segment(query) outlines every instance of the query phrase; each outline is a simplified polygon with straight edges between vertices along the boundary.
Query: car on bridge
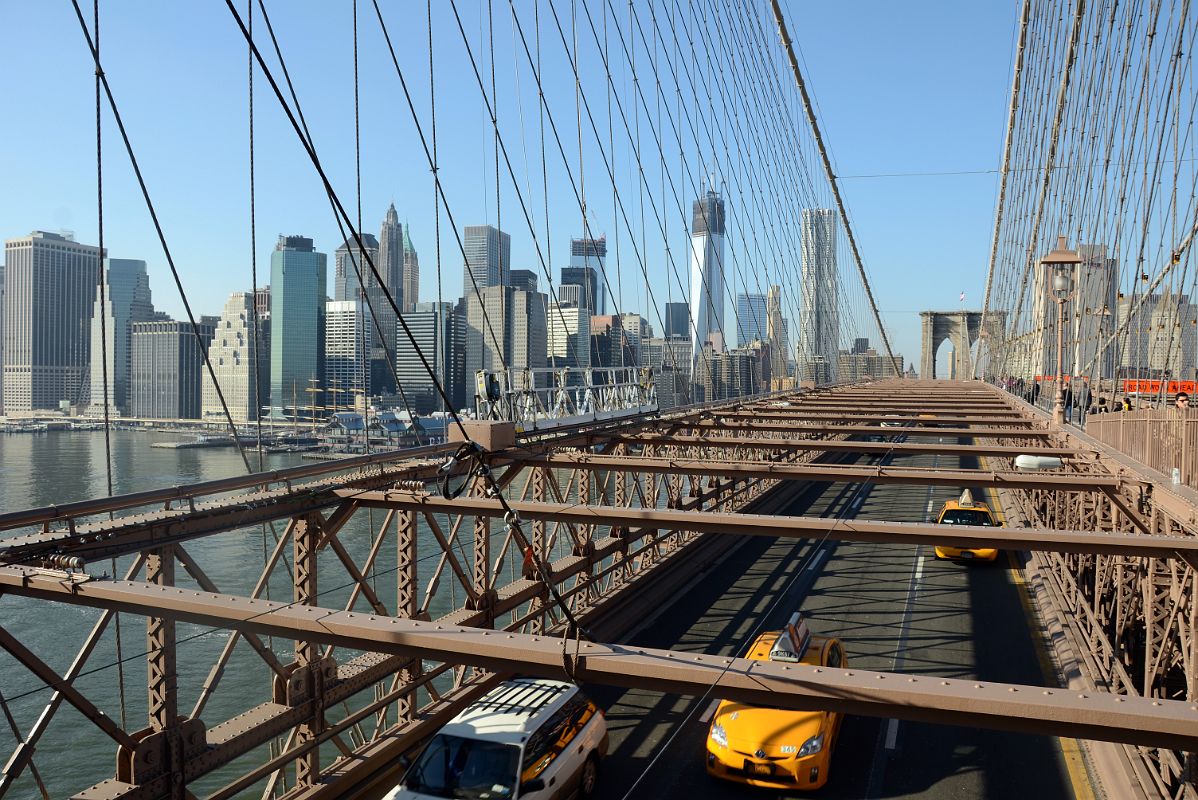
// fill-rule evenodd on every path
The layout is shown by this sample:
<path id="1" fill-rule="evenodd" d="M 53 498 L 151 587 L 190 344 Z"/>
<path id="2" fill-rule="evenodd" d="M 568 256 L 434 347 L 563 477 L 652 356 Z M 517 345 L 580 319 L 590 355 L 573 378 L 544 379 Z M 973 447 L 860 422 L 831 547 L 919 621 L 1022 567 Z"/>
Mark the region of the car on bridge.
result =
<path id="1" fill-rule="evenodd" d="M 984 503 L 974 501 L 971 490 L 965 489 L 957 499 L 948 501 L 942 506 L 937 518 L 937 524 L 948 525 L 988 526 L 992 527 L 999 526 L 990 508 Z M 938 559 L 992 561 L 997 558 L 998 550 L 994 548 L 962 548 L 937 545 L 934 553 Z"/>
<path id="2" fill-rule="evenodd" d="M 827 783 L 833 747 L 839 732 L 843 714 L 834 712 L 804 711 L 747 705 L 730 701 L 720 701 L 711 722 L 706 743 L 706 771 L 713 777 L 764 788 L 813 790 Z M 790 618 L 785 630 L 765 633 L 755 638 L 744 658 L 839 668 L 848 664 L 840 639 L 812 636 L 800 612 Z"/>
<path id="3" fill-rule="evenodd" d="M 405 773 L 402 783 L 387 794 L 385 800 L 422 800 L 426 798 L 469 798 L 473 800 L 552 800 L 595 797 L 599 762 L 607 754 L 608 738 L 604 713 L 573 684 L 547 679 L 519 678 L 503 682 L 449 721 L 431 739 Z"/>

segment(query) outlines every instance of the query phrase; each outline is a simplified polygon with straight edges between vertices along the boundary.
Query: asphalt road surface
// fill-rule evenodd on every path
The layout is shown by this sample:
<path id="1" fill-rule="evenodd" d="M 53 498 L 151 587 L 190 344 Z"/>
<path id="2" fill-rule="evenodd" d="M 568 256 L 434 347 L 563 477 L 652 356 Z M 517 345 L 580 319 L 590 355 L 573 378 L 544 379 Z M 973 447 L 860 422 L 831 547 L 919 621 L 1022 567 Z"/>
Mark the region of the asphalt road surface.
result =
<path id="1" fill-rule="evenodd" d="M 635 644 L 706 653 L 741 654 L 758 631 L 778 629 L 795 609 L 803 609 L 815 634 L 842 638 L 851 665 L 866 669 L 1042 685 L 1055 682 L 1044 674 L 1044 657 L 1030 631 L 1023 591 L 1004 552 L 994 564 L 963 564 L 937 561 L 931 549 L 896 545 L 750 539 L 631 639 Z M 813 796 L 825 798 L 1089 798 L 1084 769 L 1054 738 L 848 716 L 833 755 L 829 784 Z M 742 786 L 709 778 L 703 767 L 707 729 L 716 695 L 702 698 L 593 686 L 587 690 L 606 709 L 611 749 L 600 773 L 600 798 L 745 798 L 810 796 Z M 915 522 L 932 519 L 944 501 L 956 497 L 961 489 L 828 484 L 807 487 L 780 513 Z M 934 455 L 886 458 L 895 465 L 976 469 L 976 459 Z M 975 488 L 975 497 L 993 500 Z"/>

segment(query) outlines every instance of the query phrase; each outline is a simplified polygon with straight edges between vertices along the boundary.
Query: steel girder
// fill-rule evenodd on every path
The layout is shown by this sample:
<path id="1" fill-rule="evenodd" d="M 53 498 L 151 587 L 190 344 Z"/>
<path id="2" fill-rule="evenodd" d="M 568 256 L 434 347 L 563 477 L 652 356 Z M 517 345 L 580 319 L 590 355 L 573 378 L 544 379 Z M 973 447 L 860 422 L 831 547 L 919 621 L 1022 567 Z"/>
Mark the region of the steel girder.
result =
<path id="1" fill-rule="evenodd" d="M 155 587 L 125 581 L 66 581 L 19 568 L 1 567 L 0 586 L 16 594 L 99 608 L 115 608 L 131 613 L 167 615 L 177 620 L 287 638 L 299 633 L 314 642 L 403 656 L 452 661 L 501 672 L 514 672 L 687 694 L 703 694 L 713 685 L 718 696 L 743 703 L 820 710 L 1121 742 L 1198 751 L 1198 706 L 1189 703 L 968 680 L 954 680 L 851 669 L 843 670 L 586 642 L 564 654 L 559 638 L 494 631 L 220 595 L 173 587 Z"/>
<path id="2" fill-rule="evenodd" d="M 960 547 L 1041 550 L 1051 552 L 1115 555 L 1169 559 L 1181 555 L 1198 559 L 1198 538 L 1039 528 L 996 528 L 824 518 L 707 512 L 702 514 L 664 509 L 509 501 L 509 506 L 525 519 L 584 525 L 602 525 L 617 529 L 636 527 L 647 529 L 726 533 L 736 535 L 874 542 L 931 546 L 940 545 Z M 350 494 L 346 495 L 365 506 L 443 513 L 449 509 L 472 516 L 502 517 L 505 511 L 497 500 L 473 497 L 449 500 L 423 491 L 399 490 Z"/>

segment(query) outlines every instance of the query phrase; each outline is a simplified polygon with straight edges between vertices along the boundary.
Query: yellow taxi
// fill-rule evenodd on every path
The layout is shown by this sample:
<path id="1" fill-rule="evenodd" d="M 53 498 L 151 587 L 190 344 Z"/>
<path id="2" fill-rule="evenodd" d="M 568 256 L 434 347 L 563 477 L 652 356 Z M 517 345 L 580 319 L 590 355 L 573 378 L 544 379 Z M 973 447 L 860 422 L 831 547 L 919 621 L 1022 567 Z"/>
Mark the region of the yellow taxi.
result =
<path id="1" fill-rule="evenodd" d="M 943 505 L 937 518 L 937 523 L 943 525 L 1000 526 L 989 507 L 984 503 L 974 501 L 971 490 L 965 489 L 957 500 L 950 500 Z M 961 548 L 946 546 L 935 546 L 936 558 L 946 559 L 992 561 L 997 558 L 998 550 L 994 548 Z"/>
<path id="2" fill-rule="evenodd" d="M 754 706 L 728 701 L 720 701 L 711 722 L 706 743 L 706 770 L 713 777 L 765 788 L 815 790 L 827 783 L 832 750 L 841 725 L 842 713 L 794 710 Z M 764 633 L 754 641 L 745 655 L 747 659 L 777 661 L 838 668 L 848 664 L 839 639 L 812 636 L 800 614 L 795 613 L 784 630 Z"/>

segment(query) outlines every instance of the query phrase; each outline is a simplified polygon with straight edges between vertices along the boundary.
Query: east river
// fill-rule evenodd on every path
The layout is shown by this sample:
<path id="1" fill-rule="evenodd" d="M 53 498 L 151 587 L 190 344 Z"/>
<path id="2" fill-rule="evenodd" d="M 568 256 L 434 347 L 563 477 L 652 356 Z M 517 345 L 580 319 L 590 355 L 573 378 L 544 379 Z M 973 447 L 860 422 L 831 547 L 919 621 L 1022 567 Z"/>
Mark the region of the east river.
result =
<path id="1" fill-rule="evenodd" d="M 0 509 L 5 512 L 106 496 L 107 492 L 103 431 L 0 435 Z M 152 442 L 181 438 L 165 433 L 112 431 L 113 494 L 119 494 L 245 474 L 244 464 L 234 448 L 167 449 L 150 447 Z M 111 624 L 75 686 L 129 732 L 146 726 L 145 618 L 119 615 L 121 664 L 118 668 L 117 626 Z M 63 797 L 114 775 L 116 744 L 65 702 L 36 748 L 34 762 L 50 797 Z M 0 598 L 0 624 L 60 674 L 65 673 L 100 613 L 91 609 L 6 595 Z M 184 546 L 219 589 L 232 594 L 249 595 L 274 542 L 273 532 L 260 526 L 190 541 Z M 269 699 L 271 675 L 260 658 L 244 643 L 239 643 L 215 693 L 200 716 L 209 727 Z M 228 640 L 229 632 L 182 624 L 177 627 L 179 713 L 189 715 L 217 657 Z M 22 665 L 0 651 L 0 690 L 23 736 L 29 730 L 53 693 Z M 320 605 L 337 608 L 349 598 L 349 577 L 327 551 L 321 555 Z M 343 532 L 340 538 L 360 565 L 370 550 L 371 531 L 380 528 L 384 512 L 359 512 Z M 395 596 L 395 546 L 382 547 L 373 579 L 384 603 L 391 605 Z M 264 750 L 189 787 L 199 796 L 210 793 L 264 760 Z M 429 607 L 434 617 L 461 602 L 462 593 L 447 569 Z M 422 598 L 439 556 L 426 531 L 421 530 L 418 573 Z M 290 601 L 292 593 L 287 568 L 279 568 L 271 585 L 271 598 Z M 28 768 L 9 796 L 23 799 L 42 796 Z M 6 761 L 16 741 L 9 723 L 0 717 L 0 761 Z M 302 463 L 298 454 L 266 454 L 264 468 L 277 469 Z M 292 659 L 292 642 L 276 640 L 270 643 L 284 664 Z M 113 574 L 113 563 L 87 564 L 89 575 Z M 180 564 L 176 569 L 178 584 L 194 586 Z M 125 558 L 114 566 L 122 575 L 131 561 Z M 458 553 L 469 565 L 469 543 Z M 512 557 L 504 571 L 517 568 Z M 279 535 L 285 525 L 275 523 Z"/>

